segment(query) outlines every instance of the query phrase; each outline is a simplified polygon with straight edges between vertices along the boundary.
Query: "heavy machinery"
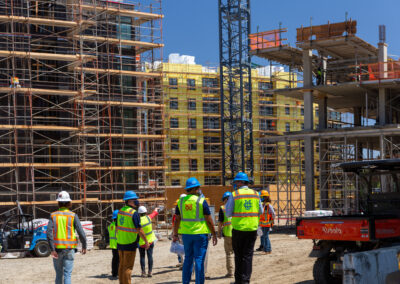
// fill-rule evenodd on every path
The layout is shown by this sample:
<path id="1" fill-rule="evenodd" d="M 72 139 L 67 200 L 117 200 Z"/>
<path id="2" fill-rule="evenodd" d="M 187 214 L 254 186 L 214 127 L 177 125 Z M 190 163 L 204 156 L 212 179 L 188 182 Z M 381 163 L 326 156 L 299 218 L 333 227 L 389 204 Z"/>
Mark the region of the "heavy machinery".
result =
<path id="1" fill-rule="evenodd" d="M 361 182 L 360 188 L 357 192 L 357 208 L 351 208 L 353 213 L 345 215 L 314 217 L 305 217 L 297 218 L 296 222 L 297 238 L 302 239 L 312 239 L 314 244 L 310 257 L 317 258 L 313 270 L 313 275 L 316 283 L 340 283 L 343 275 L 343 258 L 346 253 L 366 251 L 400 244 L 400 159 L 367 161 L 344 163 L 338 165 L 344 172 L 357 174 Z"/>
<path id="2" fill-rule="evenodd" d="M 46 236 L 47 226 L 47 222 L 35 222 L 32 215 L 25 214 L 24 215 L 18 203 L 19 214 L 9 216 L 0 228 L 0 253 L 17 252 L 30 252 L 39 257 L 45 257 L 49 256 L 51 252 Z"/>

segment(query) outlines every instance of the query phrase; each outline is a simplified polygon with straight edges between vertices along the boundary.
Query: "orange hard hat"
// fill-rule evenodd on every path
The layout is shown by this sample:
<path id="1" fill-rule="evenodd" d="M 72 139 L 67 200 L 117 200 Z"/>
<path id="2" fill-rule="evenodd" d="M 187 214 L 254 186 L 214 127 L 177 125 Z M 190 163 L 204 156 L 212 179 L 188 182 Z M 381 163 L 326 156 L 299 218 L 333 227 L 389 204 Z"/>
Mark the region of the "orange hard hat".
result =
<path id="1" fill-rule="evenodd" d="M 269 197 L 269 192 L 266 190 L 262 190 L 260 196 L 263 197 Z"/>

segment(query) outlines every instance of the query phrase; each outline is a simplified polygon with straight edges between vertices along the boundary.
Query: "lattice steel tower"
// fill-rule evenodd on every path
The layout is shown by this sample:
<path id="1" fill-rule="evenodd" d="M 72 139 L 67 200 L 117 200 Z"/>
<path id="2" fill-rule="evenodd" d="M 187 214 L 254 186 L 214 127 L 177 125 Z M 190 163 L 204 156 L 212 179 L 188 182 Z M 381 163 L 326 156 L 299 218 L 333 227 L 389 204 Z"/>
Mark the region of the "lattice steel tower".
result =
<path id="1" fill-rule="evenodd" d="M 249 176 L 253 177 L 254 162 L 253 161 L 253 142 L 252 101 L 251 70 L 250 43 L 249 39 L 250 29 L 250 0 L 219 0 L 219 37 L 220 59 L 220 78 L 221 112 L 222 166 L 223 184 L 234 176 L 237 172 L 242 171 L 246 172 Z"/>

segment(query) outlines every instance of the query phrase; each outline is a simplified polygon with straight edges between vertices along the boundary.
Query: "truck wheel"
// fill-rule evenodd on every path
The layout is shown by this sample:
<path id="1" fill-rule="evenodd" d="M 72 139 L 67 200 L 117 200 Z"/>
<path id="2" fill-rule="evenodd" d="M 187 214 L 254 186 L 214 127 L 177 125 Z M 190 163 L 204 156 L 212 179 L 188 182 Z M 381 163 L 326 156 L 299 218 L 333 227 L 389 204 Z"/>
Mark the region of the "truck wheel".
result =
<path id="1" fill-rule="evenodd" d="M 321 257 L 323 258 L 318 258 L 315 263 L 313 269 L 313 276 L 316 284 L 333 284 L 342 283 L 341 279 L 332 276 L 331 273 L 330 268 L 330 264 L 331 258 L 329 257 Z"/>
<path id="2" fill-rule="evenodd" d="M 34 249 L 35 255 L 38 257 L 45 257 L 49 256 L 51 252 L 50 247 L 47 241 L 39 241 L 36 245 Z"/>

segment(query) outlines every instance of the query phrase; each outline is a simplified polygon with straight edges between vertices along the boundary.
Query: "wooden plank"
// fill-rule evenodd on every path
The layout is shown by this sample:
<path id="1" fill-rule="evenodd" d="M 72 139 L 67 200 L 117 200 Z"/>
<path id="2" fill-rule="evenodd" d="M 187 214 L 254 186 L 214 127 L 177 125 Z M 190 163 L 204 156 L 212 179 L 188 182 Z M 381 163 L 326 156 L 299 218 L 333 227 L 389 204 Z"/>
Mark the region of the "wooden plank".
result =
<path id="1" fill-rule="evenodd" d="M 103 105 L 120 106 L 135 107 L 148 108 L 152 109 L 153 108 L 163 108 L 166 106 L 162 104 L 144 103 L 128 102 L 108 101 L 103 101 L 85 100 L 81 100 L 79 99 L 75 101 L 78 103 L 79 103 L 95 105 Z"/>
<path id="2" fill-rule="evenodd" d="M 0 57 L 7 57 L 11 56 L 20 58 L 39 59 L 49 60 L 70 61 L 78 61 L 80 60 L 85 61 L 94 60 L 98 57 L 91 55 L 83 55 L 77 54 L 73 55 L 65 54 L 45 53 L 33 52 L 26 52 L 14 51 L 0 50 Z"/>
<path id="3" fill-rule="evenodd" d="M 6 168 L 25 167 L 42 168 L 46 169 L 55 168 L 61 168 L 65 167 L 72 168 L 91 167 L 96 166 L 99 164 L 92 162 L 86 162 L 84 163 L 0 163 L 0 168 Z"/>
<path id="4" fill-rule="evenodd" d="M 94 166 L 96 167 L 90 166 L 85 169 L 87 170 L 163 170 L 169 168 L 166 166 L 116 166 L 100 167 Z"/>
<path id="5" fill-rule="evenodd" d="M 91 137 L 104 137 L 109 138 L 107 137 L 116 138 L 136 139 L 162 139 L 166 138 L 166 135 L 161 135 L 141 134 L 129 134 L 109 133 L 79 133 L 78 136 Z"/>
<path id="6" fill-rule="evenodd" d="M 146 42 L 121 39 L 106 37 L 91 36 L 81 35 L 75 35 L 73 36 L 77 39 L 81 39 L 85 41 L 100 42 L 107 42 L 115 44 L 119 44 L 129 46 L 133 46 L 137 47 L 150 49 L 153 48 L 159 48 L 164 46 L 164 44 Z"/>
<path id="7" fill-rule="evenodd" d="M 152 13 L 142 12 L 137 11 L 133 10 L 123 9 L 111 7 L 92 6 L 90 5 L 79 5 L 78 8 L 80 8 L 84 10 L 89 10 L 99 12 L 105 12 L 111 14 L 116 14 L 120 16 L 134 17 L 137 18 L 151 20 L 164 18 L 164 15 Z"/>
<path id="8" fill-rule="evenodd" d="M 56 89 L 47 89 L 27 88 L 16 88 L 4 87 L 0 87 L 0 93 L 7 93 L 11 92 L 20 93 L 29 93 L 43 95 L 52 95 L 73 96 L 78 96 L 82 94 L 81 91 L 66 90 Z M 95 94 L 98 92 L 95 90 L 84 90 L 83 93 L 84 95 Z"/>
<path id="9" fill-rule="evenodd" d="M 153 72 L 149 72 L 129 71 L 125 70 L 109 69 L 86 68 L 87 67 L 75 67 L 75 70 L 80 71 L 81 71 L 92 74 L 103 73 L 108 73 L 114 75 L 122 75 L 139 77 L 148 78 L 162 77 L 162 73 L 161 72 L 157 73 Z"/>
<path id="10" fill-rule="evenodd" d="M 81 21 L 68 21 L 52 19 L 43 18 L 31 17 L 13 16 L 5 15 L 0 15 L 0 21 L 9 22 L 14 22 L 32 24 L 61 27 L 72 28 L 78 27 L 80 25 L 95 25 L 95 21 L 89 21 L 85 20 Z"/>
<path id="11" fill-rule="evenodd" d="M 30 130 L 37 130 L 56 131 L 79 131 L 80 129 L 76 127 L 57 126 L 47 125 L 35 125 L 31 126 L 27 125 L 0 125 L 0 130 L 9 130 L 13 129 Z"/>

